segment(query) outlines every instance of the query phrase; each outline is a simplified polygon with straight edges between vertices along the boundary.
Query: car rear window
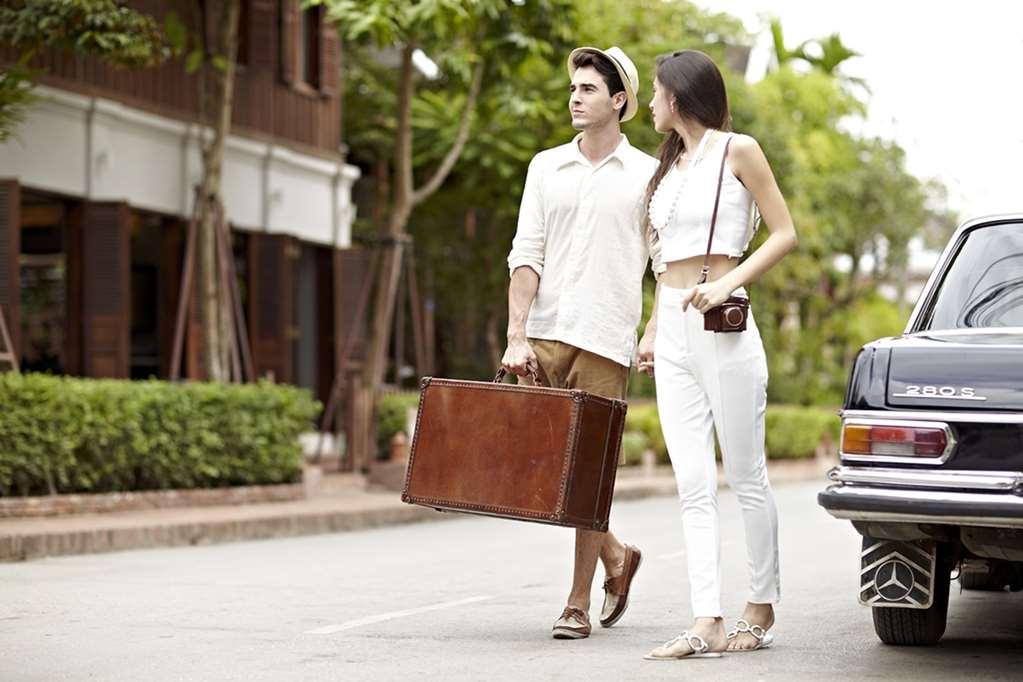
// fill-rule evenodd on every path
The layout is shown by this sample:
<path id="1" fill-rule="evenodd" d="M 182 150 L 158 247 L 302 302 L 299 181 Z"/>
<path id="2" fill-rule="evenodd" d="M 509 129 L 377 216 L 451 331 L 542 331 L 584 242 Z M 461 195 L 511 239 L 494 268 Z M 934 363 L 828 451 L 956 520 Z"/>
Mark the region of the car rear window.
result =
<path id="1" fill-rule="evenodd" d="M 967 233 L 963 242 L 940 284 L 922 328 L 931 330 L 971 328 L 1023 327 L 1023 223 L 1008 223 L 977 228 Z"/>

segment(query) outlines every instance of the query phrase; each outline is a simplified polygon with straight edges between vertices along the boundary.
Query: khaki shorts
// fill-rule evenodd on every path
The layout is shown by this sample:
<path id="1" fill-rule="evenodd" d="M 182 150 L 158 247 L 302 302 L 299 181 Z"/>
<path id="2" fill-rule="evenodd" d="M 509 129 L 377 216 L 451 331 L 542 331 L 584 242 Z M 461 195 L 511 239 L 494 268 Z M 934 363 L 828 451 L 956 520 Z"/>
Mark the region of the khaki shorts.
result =
<path id="1" fill-rule="evenodd" d="M 579 389 L 599 396 L 625 400 L 629 375 L 629 368 L 607 358 L 559 341 L 530 338 L 529 342 L 553 388 Z M 533 385 L 532 377 L 518 377 L 518 383 Z"/>

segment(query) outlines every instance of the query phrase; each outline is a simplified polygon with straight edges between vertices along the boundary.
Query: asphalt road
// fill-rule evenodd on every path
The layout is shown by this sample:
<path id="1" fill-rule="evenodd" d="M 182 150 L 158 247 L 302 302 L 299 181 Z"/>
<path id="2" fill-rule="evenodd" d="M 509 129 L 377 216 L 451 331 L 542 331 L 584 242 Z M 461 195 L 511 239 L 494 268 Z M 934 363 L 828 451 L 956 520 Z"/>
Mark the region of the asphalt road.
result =
<path id="1" fill-rule="evenodd" d="M 831 519 L 814 502 L 820 483 L 777 486 L 781 522 L 782 592 L 774 649 L 701 661 L 647 662 L 640 658 L 647 650 L 676 634 L 689 620 L 681 524 L 675 499 L 659 498 L 617 504 L 611 520 L 621 538 L 642 548 L 645 559 L 634 584 L 631 608 L 619 624 L 581 641 L 550 640 L 550 625 L 559 614 L 570 584 L 571 530 L 473 517 L 369 531 L 237 544 L 71 557 L 0 566 L 0 680 L 543 680 L 726 679 L 732 682 L 766 679 L 1020 679 L 1023 662 L 1023 594 L 962 592 L 953 584 L 948 631 L 939 647 L 889 648 L 875 639 L 869 611 L 856 603 L 859 538 L 848 524 Z M 745 595 L 745 549 L 736 499 L 726 491 L 722 496 L 725 605 L 732 620 L 740 614 Z M 596 618 L 601 597 L 599 569 L 591 615 Z"/>

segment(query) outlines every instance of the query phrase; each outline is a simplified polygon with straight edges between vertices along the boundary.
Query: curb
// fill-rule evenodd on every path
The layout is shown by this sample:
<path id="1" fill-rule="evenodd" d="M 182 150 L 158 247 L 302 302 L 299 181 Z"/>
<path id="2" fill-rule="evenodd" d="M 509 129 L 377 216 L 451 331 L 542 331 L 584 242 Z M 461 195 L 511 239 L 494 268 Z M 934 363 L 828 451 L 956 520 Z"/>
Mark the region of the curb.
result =
<path id="1" fill-rule="evenodd" d="M 150 548 L 190 546 L 288 537 L 368 529 L 384 526 L 436 520 L 438 516 L 434 510 L 404 505 L 400 507 L 277 515 L 270 509 L 265 516 L 252 518 L 169 523 L 143 523 L 121 527 L 104 526 L 102 518 L 94 517 L 97 527 L 74 530 L 41 531 L 16 534 L 0 534 L 0 562 L 25 561 L 51 556 L 64 556 Z M 264 503 L 270 507 L 276 503 Z"/>
<path id="2" fill-rule="evenodd" d="M 163 547 L 174 547 L 289 537 L 369 529 L 393 525 L 462 518 L 463 514 L 438 512 L 433 509 L 401 503 L 396 492 L 369 492 L 353 487 L 347 490 L 336 490 L 331 496 L 292 502 L 272 502 L 240 506 L 155 510 L 82 515 L 64 518 L 0 520 L 0 562 L 26 561 L 51 556 L 64 556 Z M 668 466 L 642 472 L 623 471 L 616 482 L 615 499 L 620 501 L 675 495 L 675 482 Z M 774 482 L 822 480 L 825 462 L 772 462 L 770 474 Z"/>

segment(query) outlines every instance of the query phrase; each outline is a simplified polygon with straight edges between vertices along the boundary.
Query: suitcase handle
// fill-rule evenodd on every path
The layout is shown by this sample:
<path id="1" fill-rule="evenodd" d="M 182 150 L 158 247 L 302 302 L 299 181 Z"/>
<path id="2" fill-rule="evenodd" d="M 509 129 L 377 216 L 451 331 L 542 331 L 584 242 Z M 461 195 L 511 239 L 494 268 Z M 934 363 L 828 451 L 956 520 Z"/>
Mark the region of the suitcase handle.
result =
<path id="1" fill-rule="evenodd" d="M 550 384 L 545 372 L 542 368 L 536 369 L 530 368 L 530 375 L 536 386 L 545 387 L 549 387 Z M 502 366 L 497 372 L 493 381 L 493 383 L 501 383 L 508 373 Z"/>

